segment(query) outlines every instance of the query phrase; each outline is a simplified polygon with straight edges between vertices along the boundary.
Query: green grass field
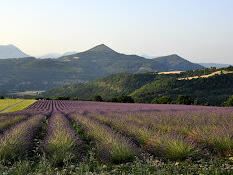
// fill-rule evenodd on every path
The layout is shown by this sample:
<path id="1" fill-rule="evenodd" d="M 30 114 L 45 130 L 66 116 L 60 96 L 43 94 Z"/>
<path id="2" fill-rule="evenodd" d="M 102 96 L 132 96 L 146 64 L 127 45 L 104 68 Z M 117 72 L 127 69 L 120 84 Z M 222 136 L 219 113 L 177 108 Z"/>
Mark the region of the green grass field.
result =
<path id="1" fill-rule="evenodd" d="M 0 112 L 8 108 L 13 105 L 14 105 L 23 101 L 23 99 L 1 99 L 0 102 Z"/>
<path id="2" fill-rule="evenodd" d="M 15 99 L 3 99 L 1 100 L 0 101 L 0 113 L 14 112 L 17 111 L 25 109 L 27 107 L 35 102 L 37 100 L 31 100 Z"/>

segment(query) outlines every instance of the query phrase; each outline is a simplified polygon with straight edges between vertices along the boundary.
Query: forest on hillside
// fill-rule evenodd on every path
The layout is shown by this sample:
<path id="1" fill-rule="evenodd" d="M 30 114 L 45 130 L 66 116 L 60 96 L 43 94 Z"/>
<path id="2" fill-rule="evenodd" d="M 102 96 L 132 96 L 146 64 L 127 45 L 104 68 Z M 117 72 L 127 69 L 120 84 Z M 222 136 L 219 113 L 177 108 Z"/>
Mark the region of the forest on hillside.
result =
<path id="1" fill-rule="evenodd" d="M 130 96 L 135 102 L 144 103 L 155 103 L 157 98 L 158 99 L 164 96 L 169 97 L 169 103 L 177 103 L 178 96 L 186 96 L 190 97 L 192 104 L 197 103 L 195 104 L 208 105 L 216 105 L 221 106 L 233 93 L 233 73 L 229 73 L 233 70 L 233 67 L 231 66 L 227 68 L 218 69 L 214 68 L 207 68 L 198 70 L 182 72 L 181 74 L 160 74 L 152 72 L 150 73 L 141 73 L 137 74 L 125 73 L 115 74 L 92 82 L 86 83 L 80 83 L 61 87 L 52 89 L 42 94 L 45 97 L 54 98 L 60 96 L 67 97 L 84 100 L 92 100 L 96 96 L 101 96 L 103 101 L 116 101 L 116 98 L 123 96 Z M 206 78 L 199 78 L 188 80 L 182 79 L 178 79 L 182 77 L 198 76 L 210 74 L 217 71 L 230 71 L 226 74 L 222 73 Z"/>

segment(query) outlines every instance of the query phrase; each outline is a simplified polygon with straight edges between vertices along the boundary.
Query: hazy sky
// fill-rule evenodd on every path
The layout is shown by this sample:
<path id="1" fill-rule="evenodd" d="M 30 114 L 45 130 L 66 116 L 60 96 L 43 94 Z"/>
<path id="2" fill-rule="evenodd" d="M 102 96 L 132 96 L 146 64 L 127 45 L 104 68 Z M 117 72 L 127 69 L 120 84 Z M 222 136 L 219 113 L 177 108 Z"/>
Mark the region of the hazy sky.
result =
<path id="1" fill-rule="evenodd" d="M 0 0 L 0 45 L 5 44 L 14 44 L 28 54 L 36 56 L 54 52 L 59 53 L 70 51 L 84 51 L 98 44 L 104 43 L 118 52 L 130 54 L 145 54 L 155 56 L 161 56 L 175 53 L 194 62 L 207 62 L 228 63 L 233 64 L 233 0 Z"/>

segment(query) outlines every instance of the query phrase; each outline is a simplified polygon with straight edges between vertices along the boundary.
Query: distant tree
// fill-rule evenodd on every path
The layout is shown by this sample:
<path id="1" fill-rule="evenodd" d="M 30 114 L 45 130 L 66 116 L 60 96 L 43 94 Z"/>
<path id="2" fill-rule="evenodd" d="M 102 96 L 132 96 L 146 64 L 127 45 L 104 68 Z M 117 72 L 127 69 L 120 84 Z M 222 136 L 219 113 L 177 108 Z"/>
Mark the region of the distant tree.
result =
<path id="1" fill-rule="evenodd" d="M 4 99 L 4 96 L 0 96 L 0 99 Z"/>
<path id="2" fill-rule="evenodd" d="M 159 98 L 154 98 L 152 102 L 154 104 L 170 104 L 172 101 L 170 97 L 166 96 L 163 96 Z"/>
<path id="3" fill-rule="evenodd" d="M 134 103 L 134 99 L 130 96 L 126 96 L 122 95 L 124 96 L 120 96 L 117 98 L 118 102 L 123 103 Z"/>
<path id="4" fill-rule="evenodd" d="M 161 96 L 163 97 L 159 98 L 159 103 L 162 104 L 170 104 L 172 101 L 170 97 L 166 96 Z"/>
<path id="5" fill-rule="evenodd" d="M 35 100 L 43 100 L 45 98 L 41 97 L 35 97 Z"/>
<path id="6" fill-rule="evenodd" d="M 52 100 L 52 99 L 48 97 L 46 97 L 42 99 L 46 100 Z"/>
<path id="7" fill-rule="evenodd" d="M 115 97 L 111 98 L 107 101 L 110 102 L 119 102 L 117 98 Z"/>
<path id="8" fill-rule="evenodd" d="M 101 96 L 97 95 L 95 97 L 94 95 L 93 101 L 96 101 L 103 102 L 103 100 Z"/>
<path id="9" fill-rule="evenodd" d="M 193 104 L 195 105 L 199 105 L 199 103 L 198 99 L 195 99 Z"/>
<path id="10" fill-rule="evenodd" d="M 80 100 L 79 97 L 75 97 L 71 100 L 78 101 Z"/>
<path id="11" fill-rule="evenodd" d="M 151 103 L 154 104 L 159 104 L 159 101 L 157 97 L 155 97 L 152 101 Z"/>
<path id="12" fill-rule="evenodd" d="M 55 100 L 70 100 L 70 97 L 60 96 L 58 96 L 53 99 Z"/>
<path id="13" fill-rule="evenodd" d="M 192 104 L 192 101 L 190 96 L 183 95 L 179 95 L 177 99 L 177 104 L 181 104 L 190 105 Z"/>
<path id="14" fill-rule="evenodd" d="M 223 106 L 229 106 L 227 107 L 233 106 L 233 95 L 231 96 L 230 96 L 226 102 L 224 102 Z"/>

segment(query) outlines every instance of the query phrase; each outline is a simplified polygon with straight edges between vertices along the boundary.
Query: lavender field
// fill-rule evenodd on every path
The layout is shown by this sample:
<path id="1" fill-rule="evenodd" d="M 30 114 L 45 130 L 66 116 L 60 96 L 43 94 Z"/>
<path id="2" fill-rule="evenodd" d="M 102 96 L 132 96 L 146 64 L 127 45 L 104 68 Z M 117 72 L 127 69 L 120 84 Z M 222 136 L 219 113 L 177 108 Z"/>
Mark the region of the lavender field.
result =
<path id="1" fill-rule="evenodd" d="M 0 114 L 0 173 L 5 174 L 89 174 L 197 174 L 229 174 L 233 173 L 233 108 L 175 105 L 133 104 L 94 102 L 68 101 L 43 101 L 42 100 L 34 103 L 24 110 L 10 113 Z"/>

